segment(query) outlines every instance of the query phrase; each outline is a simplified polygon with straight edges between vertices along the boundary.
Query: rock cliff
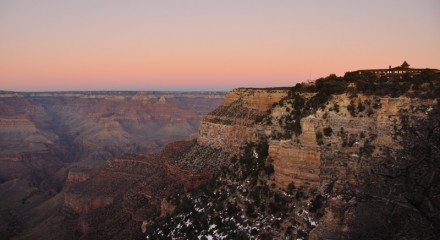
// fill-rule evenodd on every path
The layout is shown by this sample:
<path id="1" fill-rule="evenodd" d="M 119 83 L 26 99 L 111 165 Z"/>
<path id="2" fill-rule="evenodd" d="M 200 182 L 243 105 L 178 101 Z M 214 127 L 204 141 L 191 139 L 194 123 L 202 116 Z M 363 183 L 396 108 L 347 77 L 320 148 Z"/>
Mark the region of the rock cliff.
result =
<path id="1" fill-rule="evenodd" d="M 430 107 L 435 105 L 437 100 L 431 99 L 410 98 L 406 97 L 395 98 L 360 95 L 354 98 L 345 94 L 332 96 L 326 105 L 317 110 L 314 114 L 301 119 L 301 125 L 302 133 L 287 140 L 273 140 L 269 142 L 269 156 L 274 160 L 275 180 L 278 186 L 286 188 L 291 181 L 297 186 L 309 186 L 320 187 L 335 181 L 338 186 L 356 186 L 359 182 L 359 170 L 368 167 L 366 160 L 373 156 L 379 156 L 384 154 L 385 149 L 395 151 L 399 149 L 399 140 L 398 133 L 402 126 L 401 118 L 405 116 L 411 116 L 415 118 L 422 119 L 427 116 L 426 112 Z M 354 103 L 357 107 L 361 103 L 364 109 L 353 117 L 347 109 Z M 334 108 L 336 103 L 339 107 L 337 112 Z"/>
<path id="2" fill-rule="evenodd" d="M 356 239 L 363 235 L 371 225 L 366 225 L 361 216 L 374 210 L 368 204 L 375 202 L 386 206 L 393 205 L 390 220 L 402 219 L 424 208 L 431 209 L 439 202 L 438 195 L 430 195 L 417 205 L 418 197 L 409 202 L 406 188 L 399 192 L 400 184 L 391 185 L 374 180 L 407 156 L 402 155 L 409 141 L 408 137 L 421 129 L 416 123 L 435 122 L 426 138 L 437 137 L 438 112 L 440 93 L 440 79 L 370 78 L 366 79 L 348 74 L 343 77 L 330 76 L 311 83 L 298 84 L 293 88 L 259 89 L 239 88 L 228 93 L 220 106 L 206 116 L 200 125 L 197 140 L 173 142 L 159 152 L 148 154 L 127 154 L 108 159 L 102 167 L 92 170 L 79 165 L 64 171 L 67 176 L 66 187 L 56 198 L 62 198 L 62 217 L 86 238 L 123 239 L 141 237 L 149 239 L 165 238 L 178 239 L 209 238 L 308 239 Z M 100 144 L 117 148 L 116 153 L 127 151 L 123 144 L 134 141 L 128 133 L 145 131 L 144 122 L 156 127 L 155 122 L 167 122 L 165 130 L 188 132 L 189 126 L 199 119 L 197 113 L 178 109 L 183 101 L 197 109 L 201 104 L 191 94 L 184 96 L 151 93 L 110 95 L 103 93 L 88 94 L 68 93 L 76 98 L 68 102 L 81 109 L 79 115 L 91 116 L 92 121 L 86 121 L 93 133 L 89 139 L 83 137 L 84 132 L 72 128 L 84 145 L 78 146 L 95 153 L 89 145 Z M 424 227 L 423 236 L 435 236 L 435 231 L 422 214 L 416 218 Z M 29 125 L 24 134 L 38 134 L 39 125 L 17 120 L 17 124 Z M 420 150 L 428 157 L 438 157 L 438 146 Z M 389 195 L 371 196 L 381 190 L 373 183 L 381 183 Z M 428 167 L 415 173 L 422 176 L 436 167 Z M 33 189 L 29 189 L 24 201 L 33 200 Z M 57 134 L 44 134 L 50 145 Z M 403 206 L 411 212 L 398 212 L 396 216 L 394 210 Z M 422 182 L 436 183 L 435 171 L 431 178 Z M 39 117 L 40 108 L 34 108 L 34 114 Z M 419 166 L 403 167 L 407 172 Z M 93 109 L 83 104 L 93 101 Z M 397 195 L 392 199 L 385 198 L 392 194 Z M 375 221 L 386 226 L 386 221 Z M 3 106 L 4 112 L 12 110 Z M 51 92 L 46 97 L 55 97 Z M 4 124 L 14 125 L 8 120 Z"/>
<path id="3" fill-rule="evenodd" d="M 418 124 L 437 117 L 440 94 L 439 76 L 406 78 L 376 78 L 372 75 L 367 79 L 348 73 L 343 77 L 331 76 L 319 79 L 315 83 L 299 84 L 290 89 L 236 89 L 227 94 L 224 103 L 205 118 L 200 127 L 196 144 L 171 163 L 178 168 L 209 170 L 214 179 L 200 188 L 173 199 L 179 199 L 176 210 L 169 221 L 150 222 L 151 227 L 146 230 L 147 238 L 190 238 L 195 236 L 236 238 L 240 236 L 282 239 L 357 239 L 361 236 L 380 236 L 365 232 L 379 226 L 397 227 L 383 221 L 370 204 L 375 201 L 385 203 L 385 199 L 394 193 L 401 182 L 392 186 L 386 185 L 388 180 L 376 180 L 385 177 L 375 171 L 391 171 L 393 163 L 407 159 L 402 154 L 410 143 L 408 135 L 423 130 Z M 429 194 L 431 200 L 415 198 L 411 202 L 401 196 L 409 193 L 406 189 L 387 202 L 402 213 L 404 208 L 412 209 L 413 213 L 398 215 L 404 218 L 420 211 L 419 206 L 410 205 L 417 201 L 424 204 L 430 215 L 435 213 L 429 204 L 440 201 L 436 196 Z M 377 182 L 391 189 L 380 197 L 369 195 L 379 191 L 371 182 Z M 425 224 L 438 224 L 432 218 L 421 220 L 423 212 L 416 218 Z M 432 157 L 432 148 L 421 148 L 422 155 Z M 365 224 L 365 215 L 377 220 L 374 224 Z M 437 125 L 431 122 L 430 133 L 437 134 Z M 436 230 L 422 227 L 430 233 L 425 236 L 435 236 Z M 184 223 L 192 223 L 191 232 L 186 231 Z M 163 216 L 171 213 L 165 203 Z M 397 178 L 405 175 L 397 168 Z M 423 189 L 438 189 L 424 184 Z M 426 175 L 418 170 L 417 177 Z M 272 229 L 266 229 L 267 224 L 272 224 Z M 404 167 L 408 173 L 410 168 L 419 166 Z M 434 177 L 423 181 L 436 181 Z M 390 218 L 395 217 L 390 209 Z M 423 171 L 433 171 L 429 167 Z"/>
<path id="4" fill-rule="evenodd" d="M 249 143 L 256 142 L 259 138 L 256 126 L 268 112 L 272 106 L 283 98 L 287 96 L 288 89 L 250 89 L 241 88 L 233 90 L 227 94 L 223 103 L 221 106 L 206 116 L 199 129 L 199 135 L 197 139 L 198 144 L 202 146 L 208 146 L 212 148 L 221 149 L 228 152 L 237 154 L 243 146 Z"/>

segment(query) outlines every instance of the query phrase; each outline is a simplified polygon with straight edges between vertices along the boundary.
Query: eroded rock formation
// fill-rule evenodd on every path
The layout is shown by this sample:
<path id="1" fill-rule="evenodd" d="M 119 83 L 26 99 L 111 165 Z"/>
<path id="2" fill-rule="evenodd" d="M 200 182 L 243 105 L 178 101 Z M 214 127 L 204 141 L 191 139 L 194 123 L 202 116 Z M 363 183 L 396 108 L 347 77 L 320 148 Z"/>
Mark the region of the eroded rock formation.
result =
<path id="1" fill-rule="evenodd" d="M 95 210 L 120 206 L 121 191 L 127 190 L 126 184 L 133 184 L 143 178 L 145 163 L 131 160 L 115 159 L 108 163 L 105 162 L 123 153 L 142 153 L 157 152 L 167 144 L 176 140 L 193 138 L 203 117 L 223 101 L 224 93 L 218 92 L 71 92 L 14 93 L 0 92 L 0 202 L 4 202 L 2 211 L 14 213 L 19 211 L 18 215 L 1 215 L 0 222 L 5 221 L 5 225 L 17 226 L 13 232 L 19 232 L 24 239 L 36 234 L 33 227 L 46 219 L 28 213 L 34 211 L 54 198 L 60 199 L 55 206 L 63 210 L 65 214 L 93 215 Z M 137 195 L 137 190 L 124 195 L 124 211 L 138 221 L 151 214 L 151 210 L 138 210 L 139 206 L 149 203 L 153 206 L 159 206 L 162 197 L 155 199 L 153 194 Z M 90 232 L 96 224 L 88 218 L 82 218 L 80 224 L 75 220 L 74 228 L 66 227 L 72 225 L 71 220 L 55 221 L 58 227 L 64 226 L 70 233 L 60 232 L 59 239 L 74 236 L 74 231 Z M 47 227 L 42 227 L 38 236 L 48 237 L 50 233 Z M 151 182 L 152 185 L 172 185 L 165 182 Z M 104 171 L 92 170 L 103 165 Z M 165 171 L 154 172 L 160 177 Z M 10 191 L 10 185 L 16 186 L 16 190 Z M 63 214 L 55 217 L 63 218 Z"/>
<path id="2" fill-rule="evenodd" d="M 402 128 L 401 117 L 408 115 L 422 119 L 426 116 L 426 111 L 436 103 L 434 99 L 411 99 L 406 97 L 396 98 L 383 98 L 363 96 L 350 99 L 347 94 L 333 96 L 326 106 L 316 111 L 316 113 L 301 120 L 302 133 L 287 140 L 275 141 L 270 141 L 269 155 L 274 160 L 275 174 L 275 180 L 278 186 L 286 188 L 291 181 L 297 186 L 309 186 L 320 187 L 335 181 L 340 186 L 356 185 L 361 181 L 358 176 L 360 169 L 364 170 L 368 167 L 363 159 L 381 155 L 385 149 L 395 151 L 399 148 L 399 141 L 398 131 Z M 365 105 L 365 109 L 353 117 L 347 109 L 350 104 L 359 105 L 359 103 Z M 339 109 L 337 112 L 333 109 L 336 103 Z"/>
<path id="3" fill-rule="evenodd" d="M 204 146 L 208 146 L 212 148 L 222 149 L 225 151 L 236 154 L 240 152 L 240 148 L 249 143 L 255 142 L 258 140 L 256 124 L 259 121 L 266 115 L 274 103 L 280 101 L 283 97 L 287 96 L 288 89 L 244 89 L 239 88 L 232 91 L 226 95 L 224 103 L 214 111 L 209 114 L 202 123 L 199 129 L 199 135 L 197 139 L 198 144 Z"/>

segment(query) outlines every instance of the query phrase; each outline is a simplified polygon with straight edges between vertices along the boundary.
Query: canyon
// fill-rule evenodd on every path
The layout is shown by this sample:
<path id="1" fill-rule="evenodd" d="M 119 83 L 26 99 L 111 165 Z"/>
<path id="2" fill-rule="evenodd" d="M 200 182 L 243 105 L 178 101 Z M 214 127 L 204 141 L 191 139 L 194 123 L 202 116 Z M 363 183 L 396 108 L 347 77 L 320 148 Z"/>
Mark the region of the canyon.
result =
<path id="1" fill-rule="evenodd" d="M 367 79 L 348 73 L 343 77 L 331 76 L 319 79 L 313 83 L 303 83 L 291 88 L 261 89 L 237 88 L 228 93 L 222 105 L 207 116 L 200 126 L 197 142 L 172 162 L 179 168 L 196 173 L 210 172 L 212 176 L 192 192 L 175 194 L 162 203 L 162 217 L 149 222 L 145 237 L 149 239 L 237 238 L 250 239 L 388 239 L 403 235 L 421 239 L 436 236 L 439 219 L 435 217 L 439 209 L 432 206 L 439 203 L 437 182 L 439 183 L 438 159 L 439 113 L 440 84 L 438 74 L 428 78 L 378 78 L 371 76 Z M 411 228 L 402 227 L 411 222 Z"/>
<path id="2" fill-rule="evenodd" d="M 103 93 L 85 97 L 97 104 L 92 108 L 83 107 L 83 97 L 75 95 L 75 103 L 82 107 L 75 113 L 56 116 L 65 120 L 58 124 L 85 123 L 89 130 L 77 132 L 71 144 L 48 148 L 60 135 L 58 130 L 42 135 L 39 129 L 45 124 L 36 124 L 34 120 L 48 117 L 38 112 L 45 108 L 31 107 L 32 118 L 9 117 L 1 123 L 7 127 L 4 136 L 16 136 L 16 150 L 23 143 L 33 154 L 14 155 L 13 151 L 5 152 L 2 158 L 22 171 L 5 171 L 0 190 L 12 197 L 1 199 L 7 227 L 1 230 L 21 239 L 47 238 L 48 234 L 62 239 L 225 239 L 389 239 L 401 234 L 422 234 L 427 237 L 436 235 L 438 192 L 438 155 L 440 81 L 438 76 L 408 78 L 383 78 L 347 74 L 343 77 L 331 76 L 285 88 L 237 88 L 226 94 L 208 92 L 205 101 L 212 109 L 192 98 L 202 93 L 189 93 L 182 106 L 176 103 L 177 95 L 157 94 L 146 97 L 137 94 L 109 96 Z M 152 144 L 134 133 L 150 135 L 140 123 L 151 121 L 166 122 L 164 138 L 159 138 Z M 111 104 L 114 113 L 108 114 L 109 105 L 101 103 L 101 98 L 131 100 L 120 107 Z M 72 145 L 79 153 L 61 161 L 57 156 L 70 151 Z M 201 112 L 177 111 L 183 106 L 192 106 Z M 79 120 L 82 111 L 96 122 Z M 410 190 L 406 184 L 413 181 L 414 177 L 421 177 Z M 402 229 L 404 221 L 412 222 L 411 228 Z M 147 124 L 158 130 L 159 122 Z M 146 109 L 157 114 L 147 116 Z M 148 105 L 139 105 L 139 101 L 147 101 Z M 177 139 L 171 141 L 173 130 Z M 94 137 L 83 137 L 86 132 Z M 35 170 L 44 169 L 44 174 Z M 51 104 L 59 109 L 61 105 Z"/>
<path id="3" fill-rule="evenodd" d="M 200 123 L 204 116 L 223 102 L 224 93 L 220 92 L 11 92 L 0 92 L 0 223 L 2 236 L 11 236 L 23 231 L 22 237 L 35 236 L 36 222 L 35 218 L 41 222 L 44 218 L 34 216 L 34 212 L 47 207 L 56 208 L 46 219 L 61 219 L 57 212 L 64 206 L 79 206 L 74 211 L 83 212 L 111 203 L 110 198 L 84 195 L 80 200 L 64 192 L 68 189 L 92 177 L 99 167 L 108 167 L 107 160 L 114 159 L 122 154 L 151 153 L 160 151 L 166 144 L 183 139 L 189 140 L 194 138 Z M 51 228 L 47 226 L 41 228 L 48 230 L 60 224 L 54 224 Z M 153 159 L 151 163 L 154 167 L 157 161 Z M 109 172 L 106 176 L 112 176 Z M 77 227 L 73 227 L 73 233 Z"/>

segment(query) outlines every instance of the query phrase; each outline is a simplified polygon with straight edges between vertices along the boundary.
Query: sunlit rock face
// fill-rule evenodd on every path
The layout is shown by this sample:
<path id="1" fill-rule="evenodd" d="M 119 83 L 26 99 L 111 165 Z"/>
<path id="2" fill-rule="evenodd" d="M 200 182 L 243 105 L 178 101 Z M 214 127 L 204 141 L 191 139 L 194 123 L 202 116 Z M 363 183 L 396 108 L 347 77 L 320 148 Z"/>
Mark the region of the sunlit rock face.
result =
<path id="1" fill-rule="evenodd" d="M 273 104 L 277 102 L 288 95 L 288 89 L 253 89 L 239 88 L 231 91 L 227 94 L 222 105 L 208 115 L 202 123 L 199 130 L 199 135 L 197 139 L 198 144 L 224 150 L 235 154 L 240 152 L 240 148 L 246 144 L 257 141 L 259 132 L 256 125 L 263 117 L 267 115 Z"/>
<path id="2" fill-rule="evenodd" d="M 346 94 L 332 96 L 331 100 L 313 114 L 301 119 L 301 133 L 289 139 L 269 141 L 269 156 L 273 159 L 275 182 L 279 187 L 286 188 L 291 182 L 296 186 L 309 186 L 319 188 L 331 183 L 335 183 L 336 188 L 344 186 L 356 186 L 362 183 L 361 171 L 367 171 L 369 161 L 361 160 L 384 156 L 385 152 L 394 152 L 400 148 L 399 132 L 402 128 L 402 117 L 409 115 L 415 118 L 424 119 L 427 115 L 427 110 L 436 103 L 436 99 L 428 99 L 401 97 L 395 98 L 359 95 L 354 98 Z M 358 106 L 360 102 L 365 109 L 353 115 L 346 109 L 350 105 Z M 338 107 L 338 111 L 333 110 L 336 103 Z M 276 109 L 272 112 L 281 111 Z"/>

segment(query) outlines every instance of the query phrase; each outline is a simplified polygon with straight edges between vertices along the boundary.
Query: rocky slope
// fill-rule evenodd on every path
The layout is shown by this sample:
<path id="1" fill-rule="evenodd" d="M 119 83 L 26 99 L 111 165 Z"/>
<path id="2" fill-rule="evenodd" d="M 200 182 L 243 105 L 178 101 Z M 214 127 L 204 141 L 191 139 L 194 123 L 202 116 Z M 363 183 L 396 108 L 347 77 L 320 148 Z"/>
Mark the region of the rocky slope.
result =
<path id="1" fill-rule="evenodd" d="M 246 143 L 254 142 L 258 139 L 256 125 L 268 112 L 271 108 L 273 104 L 277 102 L 288 95 L 288 89 L 248 89 L 242 88 L 233 90 L 227 94 L 222 105 L 208 115 L 202 123 L 199 129 L 199 135 L 197 139 L 198 144 L 202 146 L 208 146 L 214 148 L 221 149 L 236 154 L 240 152 L 240 148 Z"/>

